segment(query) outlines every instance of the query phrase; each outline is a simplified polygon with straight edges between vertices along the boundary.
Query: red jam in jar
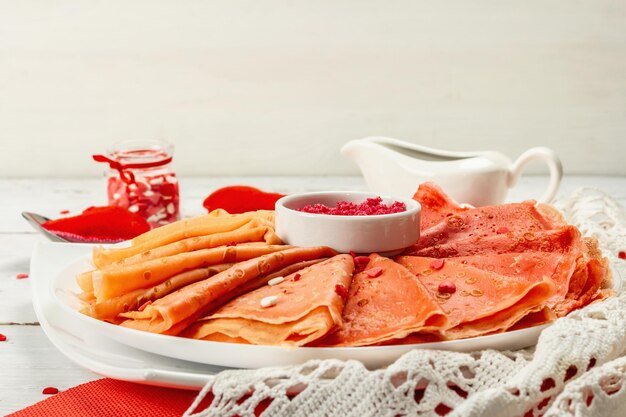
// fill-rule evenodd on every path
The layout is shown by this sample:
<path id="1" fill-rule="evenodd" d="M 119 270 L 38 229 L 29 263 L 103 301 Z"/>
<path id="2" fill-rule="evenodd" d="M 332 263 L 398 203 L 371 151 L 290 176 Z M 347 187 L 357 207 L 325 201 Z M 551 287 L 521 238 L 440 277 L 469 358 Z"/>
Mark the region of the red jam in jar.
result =
<path id="1" fill-rule="evenodd" d="M 108 163 L 111 169 L 106 171 L 108 203 L 111 206 L 121 206 L 144 217 L 152 228 L 174 222 L 180 218 L 179 207 L 179 187 L 176 175 L 172 168 L 173 146 L 164 141 L 148 140 L 123 141 L 115 145 L 106 155 L 94 155 L 94 160 Z"/>

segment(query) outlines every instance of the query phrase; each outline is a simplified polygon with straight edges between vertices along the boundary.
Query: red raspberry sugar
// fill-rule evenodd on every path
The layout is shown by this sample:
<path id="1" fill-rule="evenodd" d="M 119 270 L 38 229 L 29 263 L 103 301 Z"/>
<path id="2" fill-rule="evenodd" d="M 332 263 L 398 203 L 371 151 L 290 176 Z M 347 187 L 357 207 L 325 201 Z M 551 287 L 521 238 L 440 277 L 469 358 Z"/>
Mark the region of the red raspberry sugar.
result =
<path id="1" fill-rule="evenodd" d="M 363 271 L 368 264 L 370 260 L 371 259 L 367 256 L 356 256 L 354 259 L 355 268 L 355 272 L 358 273 Z"/>
<path id="2" fill-rule="evenodd" d="M 383 269 L 380 267 L 374 267 L 364 271 L 368 276 L 370 278 L 374 278 L 378 277 L 383 274 Z"/>
<path id="3" fill-rule="evenodd" d="M 29 277 L 29 274 L 25 273 L 20 273 L 16 275 L 16 279 L 24 279 Z"/>
<path id="4" fill-rule="evenodd" d="M 337 202 L 335 207 L 330 207 L 323 204 L 310 204 L 296 210 L 314 214 L 338 215 L 353 216 L 378 215 L 391 214 L 407 211 L 404 203 L 396 201 L 389 206 L 383 203 L 381 197 L 375 198 L 368 198 L 365 202 L 358 204 L 346 201 L 341 201 Z"/>
<path id="5" fill-rule="evenodd" d="M 445 263 L 445 260 L 443 259 L 435 259 L 430 263 L 430 267 L 435 270 L 439 270 L 443 268 Z"/>
<path id="6" fill-rule="evenodd" d="M 441 293 L 446 293 L 451 294 L 455 292 L 456 291 L 456 287 L 454 283 L 450 281 L 446 280 L 441 282 L 438 287 L 438 291 Z"/>
<path id="7" fill-rule="evenodd" d="M 335 287 L 335 291 L 341 298 L 345 300 L 348 298 L 348 293 L 349 295 L 347 288 L 341 284 L 337 284 Z"/>

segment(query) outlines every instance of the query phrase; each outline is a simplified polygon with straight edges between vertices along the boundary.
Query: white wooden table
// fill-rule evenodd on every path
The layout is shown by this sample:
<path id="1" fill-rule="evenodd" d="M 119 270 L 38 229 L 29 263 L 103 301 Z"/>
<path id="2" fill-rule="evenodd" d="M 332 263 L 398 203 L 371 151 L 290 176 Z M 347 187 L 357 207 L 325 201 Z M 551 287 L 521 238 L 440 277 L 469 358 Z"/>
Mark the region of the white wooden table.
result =
<path id="1" fill-rule="evenodd" d="M 28 273 L 30 253 L 35 242 L 44 238 L 34 232 L 20 216 L 21 211 L 28 210 L 56 218 L 61 210 L 69 210 L 74 214 L 89 206 L 105 204 L 105 185 L 102 179 L 74 179 L 68 180 L 27 179 L 23 180 L 0 180 L 0 290 L 0 332 L 8 337 L 7 342 L 0 342 L 0 415 L 15 411 L 45 398 L 40 392 L 47 386 L 54 386 L 63 390 L 100 377 L 80 368 L 65 357 L 53 347 L 39 327 L 31 305 L 29 279 L 15 279 L 18 273 Z M 361 178 L 351 177 L 281 177 L 257 178 L 182 178 L 181 183 L 181 203 L 183 215 L 190 216 L 203 213 L 202 201 L 211 191 L 224 185 L 241 184 L 255 185 L 269 191 L 290 192 L 314 190 L 365 189 L 365 185 Z M 626 206 L 626 177 L 601 177 L 571 176 L 564 179 L 559 196 L 567 196 L 578 187 L 589 186 L 604 189 Z M 547 182 L 546 177 L 523 177 L 518 185 L 508 196 L 511 201 L 537 197 L 542 194 Z"/>

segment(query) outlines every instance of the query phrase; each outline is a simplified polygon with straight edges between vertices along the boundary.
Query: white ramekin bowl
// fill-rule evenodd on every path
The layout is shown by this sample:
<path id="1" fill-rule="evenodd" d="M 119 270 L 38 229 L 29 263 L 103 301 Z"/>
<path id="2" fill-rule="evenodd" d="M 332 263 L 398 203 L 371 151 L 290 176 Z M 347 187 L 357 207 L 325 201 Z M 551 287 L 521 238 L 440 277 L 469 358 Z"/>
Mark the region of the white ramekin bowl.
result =
<path id="1" fill-rule="evenodd" d="M 289 195 L 278 200 L 275 207 L 275 225 L 277 235 L 287 244 L 303 247 L 320 246 L 328 246 L 340 252 L 370 253 L 374 252 L 383 253 L 397 252 L 415 243 L 419 238 L 421 205 L 412 199 L 381 196 L 383 203 L 390 205 L 395 201 L 403 202 L 406 206 L 406 211 L 392 214 L 357 216 L 314 214 L 296 210 L 310 204 L 324 204 L 333 208 L 340 200 L 359 204 L 370 198 L 378 197 L 379 195 L 368 192 L 346 191 L 330 191 L 328 192 L 314 192 Z"/>

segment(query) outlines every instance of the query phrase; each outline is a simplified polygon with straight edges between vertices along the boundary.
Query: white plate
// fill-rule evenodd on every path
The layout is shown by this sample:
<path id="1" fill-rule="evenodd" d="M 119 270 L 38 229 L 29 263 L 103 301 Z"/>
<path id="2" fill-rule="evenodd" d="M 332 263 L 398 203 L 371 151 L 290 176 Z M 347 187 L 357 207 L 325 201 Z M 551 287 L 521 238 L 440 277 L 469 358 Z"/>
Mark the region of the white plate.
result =
<path id="1" fill-rule="evenodd" d="M 89 255 L 89 249 L 83 249 L 82 256 L 77 258 L 76 245 L 71 245 L 73 250 L 61 251 L 57 250 L 54 255 L 49 254 L 46 247 L 54 244 L 42 244 L 33 255 L 31 271 L 35 271 L 34 289 L 37 293 L 45 289 L 53 302 L 67 317 L 71 317 L 72 328 L 71 332 L 75 333 L 77 329 L 109 338 L 113 341 L 136 349 L 170 358 L 218 366 L 244 368 L 299 364 L 311 359 L 323 359 L 332 358 L 344 360 L 357 359 L 370 369 L 387 365 L 405 353 L 416 348 L 425 349 L 442 349 L 466 352 L 484 349 L 513 350 L 522 348 L 536 344 L 539 334 L 547 325 L 492 335 L 452 341 L 411 345 L 341 348 L 300 348 L 289 350 L 280 347 L 248 345 L 205 341 L 148 333 L 106 323 L 84 315 L 76 311 L 77 301 L 74 295 L 79 289 L 75 282 L 75 275 L 90 268 Z M 615 272 L 616 289 L 622 282 Z M 64 321 L 59 324 L 64 327 Z"/>
<path id="2" fill-rule="evenodd" d="M 161 386 L 189 389 L 198 389 L 205 385 L 211 376 L 226 368 L 196 363 L 158 355 L 134 348 L 105 336 L 92 327 L 84 325 L 83 321 L 59 306 L 49 289 L 52 276 L 57 276 L 70 260 L 90 252 L 92 246 L 84 245 L 45 242 L 37 244 L 31 260 L 30 279 L 32 288 L 34 309 L 41 327 L 54 346 L 72 361 L 89 370 L 106 377 Z"/>

